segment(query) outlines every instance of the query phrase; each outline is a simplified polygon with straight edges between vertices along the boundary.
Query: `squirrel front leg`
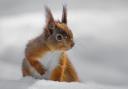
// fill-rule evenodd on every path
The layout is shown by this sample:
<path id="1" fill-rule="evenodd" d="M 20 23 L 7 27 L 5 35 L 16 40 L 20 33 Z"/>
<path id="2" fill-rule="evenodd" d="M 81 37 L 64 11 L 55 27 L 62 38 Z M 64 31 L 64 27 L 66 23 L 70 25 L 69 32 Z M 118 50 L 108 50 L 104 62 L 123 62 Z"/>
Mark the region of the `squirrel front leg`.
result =
<path id="1" fill-rule="evenodd" d="M 33 68 L 35 68 L 36 71 L 41 75 L 43 75 L 45 72 L 46 71 L 43 66 L 38 60 L 37 58 L 28 58 L 28 60 L 30 64 Z"/>
<path id="2" fill-rule="evenodd" d="M 66 79 L 65 73 L 67 62 L 67 55 L 64 53 L 63 53 L 60 58 L 60 60 L 58 66 L 54 69 L 50 78 L 52 80 L 56 81 L 60 81 L 63 82 L 61 81 L 66 81 L 65 77 Z"/>
<path id="3" fill-rule="evenodd" d="M 65 75 L 69 78 L 69 82 L 70 81 L 80 82 L 80 80 L 73 66 L 70 61 L 71 60 L 67 60 L 68 62 L 67 63 L 67 67 L 65 71 L 66 71 Z"/>
<path id="4" fill-rule="evenodd" d="M 66 55 L 62 55 L 60 61 L 59 66 L 58 66 L 54 69 L 50 78 L 51 80 L 58 81 L 63 81 L 72 82 L 70 81 L 79 82 L 80 81 L 75 70 L 74 69 L 74 68 Z"/>
<path id="5" fill-rule="evenodd" d="M 59 66 L 55 68 L 52 73 L 50 77 L 50 80 L 57 81 L 62 81 L 60 80 L 61 76 L 61 67 Z"/>

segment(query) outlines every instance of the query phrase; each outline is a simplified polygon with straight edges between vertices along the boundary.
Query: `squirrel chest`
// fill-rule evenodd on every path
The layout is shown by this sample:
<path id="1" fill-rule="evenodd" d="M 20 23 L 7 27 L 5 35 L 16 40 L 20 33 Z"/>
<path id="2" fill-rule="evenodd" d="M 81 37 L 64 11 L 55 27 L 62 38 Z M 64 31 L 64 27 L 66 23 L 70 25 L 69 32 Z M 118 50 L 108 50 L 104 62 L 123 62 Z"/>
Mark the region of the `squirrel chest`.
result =
<path id="1" fill-rule="evenodd" d="M 31 65 L 27 62 L 29 66 L 29 67 L 31 70 L 32 76 L 36 77 L 37 78 L 41 78 L 48 79 L 51 75 L 52 71 L 59 65 L 61 54 L 62 56 L 62 52 L 58 51 L 52 51 L 54 52 L 50 51 L 52 52 L 48 52 L 43 55 L 39 60 L 40 63 L 42 64 L 46 71 L 44 75 L 40 75 Z"/>
<path id="2" fill-rule="evenodd" d="M 62 54 L 63 53 L 59 51 L 56 51 L 52 52 L 48 52 L 44 55 L 43 55 L 41 59 L 39 60 L 46 70 L 49 70 L 55 68 L 59 63 L 60 58 Z"/>

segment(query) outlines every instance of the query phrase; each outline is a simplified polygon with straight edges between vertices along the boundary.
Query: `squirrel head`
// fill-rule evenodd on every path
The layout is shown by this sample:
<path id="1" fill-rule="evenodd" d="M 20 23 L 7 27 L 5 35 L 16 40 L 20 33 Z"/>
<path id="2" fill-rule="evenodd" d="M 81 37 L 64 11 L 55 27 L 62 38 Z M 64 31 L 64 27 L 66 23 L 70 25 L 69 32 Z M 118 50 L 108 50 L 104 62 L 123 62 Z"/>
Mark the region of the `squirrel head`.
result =
<path id="1" fill-rule="evenodd" d="M 49 49 L 55 51 L 53 50 L 65 51 L 71 49 L 74 45 L 73 36 L 72 32 L 68 26 L 67 25 L 67 10 L 65 6 L 63 6 L 62 18 L 61 21 L 55 21 L 49 8 L 47 7 L 45 8 L 46 14 L 46 25 L 44 29 L 44 33 L 45 41 L 46 44 Z"/>

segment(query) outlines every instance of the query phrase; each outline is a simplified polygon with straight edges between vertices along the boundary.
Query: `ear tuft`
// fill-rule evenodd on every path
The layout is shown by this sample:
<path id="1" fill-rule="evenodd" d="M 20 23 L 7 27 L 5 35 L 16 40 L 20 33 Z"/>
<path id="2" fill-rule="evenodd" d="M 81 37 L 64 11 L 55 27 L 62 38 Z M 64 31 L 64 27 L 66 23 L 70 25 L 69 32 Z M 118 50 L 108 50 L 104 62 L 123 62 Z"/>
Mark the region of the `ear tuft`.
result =
<path id="1" fill-rule="evenodd" d="M 65 5 L 63 6 L 62 19 L 62 23 L 68 24 L 67 23 L 67 10 Z"/>
<path id="2" fill-rule="evenodd" d="M 54 23 L 54 19 L 52 15 L 51 10 L 46 6 L 45 6 L 46 18 L 47 25 L 48 24 L 52 23 L 53 24 Z"/>

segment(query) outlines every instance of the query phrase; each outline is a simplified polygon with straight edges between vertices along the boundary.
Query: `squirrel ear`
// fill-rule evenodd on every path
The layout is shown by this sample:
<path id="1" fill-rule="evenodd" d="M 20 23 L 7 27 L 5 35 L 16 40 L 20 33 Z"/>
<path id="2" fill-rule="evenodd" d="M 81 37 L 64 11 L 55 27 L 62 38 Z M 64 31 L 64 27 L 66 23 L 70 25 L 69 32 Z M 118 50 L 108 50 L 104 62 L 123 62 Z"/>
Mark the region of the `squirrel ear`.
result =
<path id="1" fill-rule="evenodd" d="M 67 11 L 66 6 L 63 6 L 62 19 L 62 23 L 68 24 L 67 23 Z"/>
<path id="2" fill-rule="evenodd" d="M 51 10 L 46 6 L 45 5 L 46 16 L 46 20 L 47 24 L 52 23 L 54 23 L 54 19 L 52 15 Z"/>

